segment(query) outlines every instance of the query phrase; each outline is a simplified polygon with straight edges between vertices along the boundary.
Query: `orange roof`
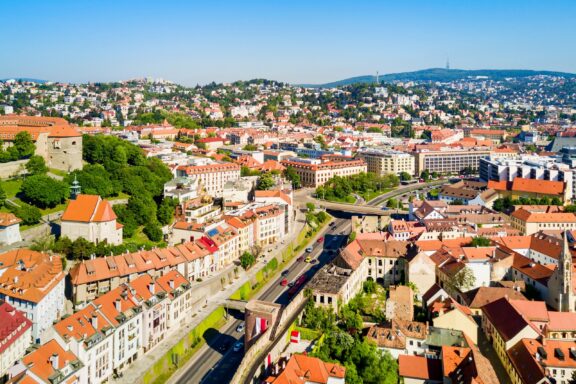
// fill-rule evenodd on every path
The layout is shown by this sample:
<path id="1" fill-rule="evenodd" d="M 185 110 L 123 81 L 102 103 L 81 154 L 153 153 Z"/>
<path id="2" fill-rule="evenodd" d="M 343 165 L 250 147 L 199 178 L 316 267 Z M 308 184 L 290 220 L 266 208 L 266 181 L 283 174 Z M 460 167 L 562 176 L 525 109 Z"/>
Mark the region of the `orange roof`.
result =
<path id="1" fill-rule="evenodd" d="M 564 212 L 549 213 L 531 212 L 522 208 L 514 211 L 510 216 L 527 223 L 576 223 L 576 215 L 573 213 L 562 213 Z"/>
<path id="2" fill-rule="evenodd" d="M 290 205 L 292 204 L 292 202 L 290 198 L 287 194 L 282 191 L 278 190 L 256 190 L 255 193 L 255 198 L 262 197 L 260 198 L 272 197 L 276 197 L 280 198 Z"/>
<path id="3" fill-rule="evenodd" d="M 22 361 L 32 373 L 40 378 L 45 382 L 50 382 L 49 378 L 57 372 L 54 368 L 51 358 L 57 357 L 57 362 L 58 370 L 61 370 L 73 361 L 77 361 L 79 359 L 70 351 L 65 350 L 53 339 L 48 342 L 24 357 Z"/>
<path id="4" fill-rule="evenodd" d="M 346 369 L 338 364 L 324 362 L 317 358 L 304 355 L 294 354 L 290 359 L 286 365 L 285 369 L 276 377 L 272 376 L 266 379 L 266 382 L 276 384 L 303 384 L 311 382 L 321 384 L 326 384 L 330 378 L 344 379 Z"/>
<path id="5" fill-rule="evenodd" d="M 564 182 L 560 181 L 541 180 L 520 178 L 516 177 L 513 181 L 511 190 L 514 191 L 543 194 L 550 195 L 562 195 L 564 191 Z"/>
<path id="6" fill-rule="evenodd" d="M 442 368 L 440 359 L 429 359 L 423 356 L 399 355 L 398 360 L 399 375 L 402 377 L 412 378 L 426 380 L 442 380 Z"/>
<path id="7" fill-rule="evenodd" d="M 22 220 L 15 216 L 14 214 L 10 213 L 0 212 L 0 226 L 6 227 L 20 223 Z"/>
<path id="8" fill-rule="evenodd" d="M 75 200 L 71 200 L 68 205 L 62 216 L 62 221 L 93 222 L 106 222 L 116 220 L 117 217 L 108 201 L 104 200 L 99 195 L 78 195 Z"/>
<path id="9" fill-rule="evenodd" d="M 4 270 L 0 278 L 0 293 L 7 296 L 37 303 L 41 301 L 64 277 L 61 260 L 59 256 L 54 256 L 25 249 L 19 249 L 0 254 L 0 268 Z"/>

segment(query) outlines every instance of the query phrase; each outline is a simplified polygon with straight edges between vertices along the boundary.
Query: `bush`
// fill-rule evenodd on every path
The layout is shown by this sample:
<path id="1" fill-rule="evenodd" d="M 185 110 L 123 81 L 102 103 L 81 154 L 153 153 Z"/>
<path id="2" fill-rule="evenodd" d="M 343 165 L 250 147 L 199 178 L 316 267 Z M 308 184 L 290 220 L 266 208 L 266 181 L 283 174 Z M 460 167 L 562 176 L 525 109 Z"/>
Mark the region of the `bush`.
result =
<path id="1" fill-rule="evenodd" d="M 45 163 L 45 161 L 43 157 L 36 155 L 32 155 L 28 161 L 25 166 L 28 172 L 29 173 L 33 175 L 40 174 L 46 174 L 48 170 L 48 168 Z"/>
<path id="2" fill-rule="evenodd" d="M 39 223 L 42 217 L 41 211 L 37 207 L 31 206 L 27 204 L 21 204 L 21 206 L 12 208 L 13 212 L 17 217 L 21 219 L 24 225 L 33 225 Z"/>

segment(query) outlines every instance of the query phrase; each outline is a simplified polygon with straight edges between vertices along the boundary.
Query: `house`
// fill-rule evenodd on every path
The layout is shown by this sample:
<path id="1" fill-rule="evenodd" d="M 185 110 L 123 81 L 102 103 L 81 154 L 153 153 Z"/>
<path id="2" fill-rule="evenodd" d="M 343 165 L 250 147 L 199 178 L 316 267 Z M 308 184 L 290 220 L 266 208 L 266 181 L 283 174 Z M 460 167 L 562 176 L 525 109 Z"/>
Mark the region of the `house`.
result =
<path id="1" fill-rule="evenodd" d="M 340 305 L 346 305 L 362 288 L 363 284 L 366 279 L 366 269 L 361 267 L 354 268 L 349 265 L 342 267 L 335 264 L 345 264 L 345 260 L 338 263 L 328 264 L 321 268 L 312 278 L 307 286 L 312 291 L 312 298 L 316 306 L 322 306 L 330 308 L 337 312 Z"/>
<path id="2" fill-rule="evenodd" d="M 442 360 L 429 358 L 422 356 L 414 356 L 403 354 L 398 357 L 399 376 L 402 378 L 405 384 L 439 384 L 443 383 L 443 379 Z"/>
<path id="3" fill-rule="evenodd" d="M 429 310 L 431 314 L 434 327 L 459 330 L 465 334 L 476 345 L 478 341 L 478 325 L 472 316 L 472 312 L 468 307 L 459 304 L 454 300 L 449 297 L 445 299 L 438 299 L 429 306 Z"/>
<path id="4" fill-rule="evenodd" d="M 474 316 L 481 316 L 482 311 L 482 307 L 499 299 L 507 297 L 514 300 L 526 300 L 523 294 L 517 289 L 509 287 L 479 287 L 465 293 L 464 296 L 466 304 Z"/>
<path id="5" fill-rule="evenodd" d="M 0 244 L 8 245 L 16 243 L 22 241 L 20 233 L 19 225 L 22 220 L 17 217 L 11 213 L 0 212 Z"/>
<path id="6" fill-rule="evenodd" d="M 57 320 L 64 314 L 65 290 L 65 278 L 61 258 L 57 256 L 50 255 L 25 249 L 19 249 L 0 254 L 0 298 L 18 310 L 24 313 L 32 323 L 32 336 L 35 341 L 39 340 L 52 325 Z"/>
<path id="7" fill-rule="evenodd" d="M 346 369 L 338 364 L 324 362 L 317 358 L 305 355 L 293 354 L 287 362 L 280 362 L 272 367 L 272 373 L 263 381 L 269 384 L 283 384 L 287 383 L 294 384 L 344 384 Z M 284 366 L 283 370 L 280 366 Z"/>
<path id="8" fill-rule="evenodd" d="M 73 241 L 80 237 L 96 244 L 105 241 L 109 244 L 118 245 L 122 243 L 122 225 L 116 221 L 117 217 L 112 208 L 111 204 L 97 195 L 86 195 L 80 194 L 68 204 L 61 218 L 61 236 L 66 237 Z"/>
<path id="9" fill-rule="evenodd" d="M 372 341 L 379 349 L 389 352 L 396 360 L 401 355 L 423 355 L 426 351 L 426 347 L 425 343 L 428 333 L 428 328 L 425 323 L 392 319 L 389 323 L 382 325 L 375 324 L 370 327 L 366 335 L 367 340 Z"/>
<path id="10" fill-rule="evenodd" d="M 22 359 L 22 364 L 16 367 L 16 370 L 22 370 L 15 375 L 10 382 L 15 384 L 18 383 L 27 384 L 64 383 L 87 384 L 88 379 L 86 366 L 82 363 L 74 353 L 62 347 L 56 340 L 53 339 L 33 350 Z"/>
<path id="11" fill-rule="evenodd" d="M 0 300 L 0 377 L 4 376 L 9 368 L 13 366 L 26 352 L 32 341 L 32 323 L 22 312 L 18 311 L 12 306 L 4 301 Z"/>
<path id="12" fill-rule="evenodd" d="M 422 299 L 422 296 L 435 284 L 436 280 L 435 269 L 436 265 L 425 253 L 420 252 L 408 262 L 407 273 L 407 281 L 413 283 L 415 288 L 415 293 L 418 299 Z"/>

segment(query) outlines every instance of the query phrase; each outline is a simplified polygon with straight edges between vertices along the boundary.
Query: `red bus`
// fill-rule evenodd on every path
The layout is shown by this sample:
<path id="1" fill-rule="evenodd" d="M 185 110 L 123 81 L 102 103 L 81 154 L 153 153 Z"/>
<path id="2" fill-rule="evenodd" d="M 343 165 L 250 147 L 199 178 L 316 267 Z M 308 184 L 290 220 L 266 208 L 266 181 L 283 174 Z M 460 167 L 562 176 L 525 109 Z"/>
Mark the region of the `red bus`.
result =
<path id="1" fill-rule="evenodd" d="M 293 286 L 288 290 L 288 294 L 290 298 L 291 297 L 295 295 L 306 281 L 307 279 L 306 275 L 301 275 L 295 282 Z"/>

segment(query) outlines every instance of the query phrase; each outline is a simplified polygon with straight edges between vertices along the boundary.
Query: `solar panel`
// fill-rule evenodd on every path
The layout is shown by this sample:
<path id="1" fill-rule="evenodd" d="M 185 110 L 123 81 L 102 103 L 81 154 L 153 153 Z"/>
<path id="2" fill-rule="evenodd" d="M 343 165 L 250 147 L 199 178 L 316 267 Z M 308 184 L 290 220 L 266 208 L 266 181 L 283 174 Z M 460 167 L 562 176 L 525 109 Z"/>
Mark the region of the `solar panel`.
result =
<path id="1" fill-rule="evenodd" d="M 218 229 L 214 228 L 215 229 L 212 229 L 207 232 L 208 236 L 212 237 L 218 234 Z"/>

